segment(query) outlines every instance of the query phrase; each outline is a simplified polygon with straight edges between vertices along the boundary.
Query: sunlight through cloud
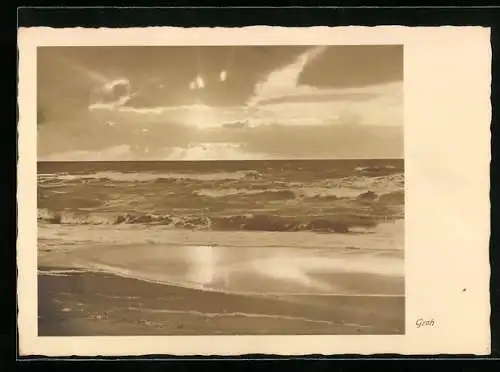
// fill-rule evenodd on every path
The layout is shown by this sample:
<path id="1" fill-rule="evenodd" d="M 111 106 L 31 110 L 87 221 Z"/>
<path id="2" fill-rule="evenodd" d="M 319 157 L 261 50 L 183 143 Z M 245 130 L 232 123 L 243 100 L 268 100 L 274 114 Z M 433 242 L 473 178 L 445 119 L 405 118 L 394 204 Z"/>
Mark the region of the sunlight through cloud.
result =
<path id="1" fill-rule="evenodd" d="M 205 85 L 204 81 L 201 76 L 198 76 L 196 79 L 196 84 L 199 89 L 201 89 L 205 87 Z"/>
<path id="2" fill-rule="evenodd" d="M 227 72 L 228 71 L 224 70 L 222 72 L 221 70 L 220 77 L 220 81 L 222 82 L 226 81 L 227 77 Z"/>

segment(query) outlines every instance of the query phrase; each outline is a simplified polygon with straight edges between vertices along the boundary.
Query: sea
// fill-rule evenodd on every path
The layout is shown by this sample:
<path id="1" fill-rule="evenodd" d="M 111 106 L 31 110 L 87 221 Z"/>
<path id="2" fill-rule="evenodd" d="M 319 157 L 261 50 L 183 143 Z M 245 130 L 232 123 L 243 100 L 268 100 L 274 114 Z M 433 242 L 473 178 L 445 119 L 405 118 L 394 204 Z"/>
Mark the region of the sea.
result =
<path id="1" fill-rule="evenodd" d="M 400 159 L 368 160 L 282 160 L 254 161 L 38 162 L 38 258 L 39 276 L 69 277 L 77 273 L 104 273 L 148 283 L 198 291 L 262 297 L 299 296 L 404 296 L 404 161 Z M 201 311 L 194 302 L 188 311 Z"/>

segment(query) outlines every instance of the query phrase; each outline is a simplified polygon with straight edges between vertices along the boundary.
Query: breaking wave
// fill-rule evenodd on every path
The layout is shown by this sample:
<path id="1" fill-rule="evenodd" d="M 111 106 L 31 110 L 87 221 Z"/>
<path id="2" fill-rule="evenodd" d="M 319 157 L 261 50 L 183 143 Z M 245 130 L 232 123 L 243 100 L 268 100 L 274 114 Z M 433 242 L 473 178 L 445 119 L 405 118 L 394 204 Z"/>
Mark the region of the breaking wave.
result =
<path id="1" fill-rule="evenodd" d="M 364 166 L 354 167 L 355 171 L 360 172 L 374 172 L 388 170 L 394 170 L 398 168 L 392 165 L 383 165 L 381 166 Z"/>
<path id="2" fill-rule="evenodd" d="M 229 180 L 252 179 L 259 179 L 262 175 L 256 171 L 216 172 L 218 173 L 144 173 L 133 172 L 127 173 L 123 172 L 105 171 L 86 174 L 70 174 L 66 173 L 52 174 L 38 174 L 38 178 L 40 182 L 55 181 L 68 181 L 91 180 L 105 180 L 119 182 L 150 182 L 160 180 L 195 180 L 206 181 Z"/>
<path id="3" fill-rule="evenodd" d="M 198 230 L 231 231 L 239 230 L 248 231 L 273 231 L 282 232 L 309 231 L 329 233 L 349 233 L 351 228 L 372 228 L 383 222 L 394 219 L 393 217 L 381 217 L 353 213 L 349 214 L 325 216 L 316 216 L 312 215 L 300 217 L 279 216 L 264 214 L 249 214 L 226 216 L 209 216 L 197 215 L 177 216 L 169 214 L 126 213 L 72 212 L 66 211 L 56 212 L 45 209 L 38 209 L 38 222 L 48 224 L 75 225 L 116 225 L 127 224 L 160 225 L 168 226 L 172 228 Z"/>
<path id="4" fill-rule="evenodd" d="M 300 187 L 302 188 L 282 189 L 249 189 L 245 188 L 209 189 L 202 189 L 193 191 L 194 194 L 198 196 L 214 198 L 240 196 L 251 196 L 257 199 L 276 200 L 310 199 L 331 200 L 346 198 L 354 198 L 358 200 L 366 200 L 400 204 L 404 203 L 404 191 L 401 190 L 378 194 L 372 191 L 363 192 L 362 190 L 339 187 L 335 188 L 315 187 Z"/>
<path id="5" fill-rule="evenodd" d="M 370 176 L 366 175 L 360 176 L 351 176 L 335 179 L 326 179 L 317 184 L 325 187 L 333 188 L 338 187 L 344 187 L 363 190 L 372 189 L 389 190 L 393 191 L 398 190 L 404 187 L 404 173 L 397 173 L 395 174 L 380 176 Z"/>

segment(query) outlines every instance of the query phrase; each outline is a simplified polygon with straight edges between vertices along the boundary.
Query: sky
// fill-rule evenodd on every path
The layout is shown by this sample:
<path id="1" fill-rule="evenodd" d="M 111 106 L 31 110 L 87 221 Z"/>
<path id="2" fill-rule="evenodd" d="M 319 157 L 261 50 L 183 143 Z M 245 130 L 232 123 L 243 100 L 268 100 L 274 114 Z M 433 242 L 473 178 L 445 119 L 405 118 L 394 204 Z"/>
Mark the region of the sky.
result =
<path id="1" fill-rule="evenodd" d="M 39 47 L 37 54 L 37 106 L 38 160 L 71 161 L 154 160 L 197 160 L 383 158 L 399 158 L 403 156 L 403 45 L 343 45 L 339 46 L 207 46 Z"/>

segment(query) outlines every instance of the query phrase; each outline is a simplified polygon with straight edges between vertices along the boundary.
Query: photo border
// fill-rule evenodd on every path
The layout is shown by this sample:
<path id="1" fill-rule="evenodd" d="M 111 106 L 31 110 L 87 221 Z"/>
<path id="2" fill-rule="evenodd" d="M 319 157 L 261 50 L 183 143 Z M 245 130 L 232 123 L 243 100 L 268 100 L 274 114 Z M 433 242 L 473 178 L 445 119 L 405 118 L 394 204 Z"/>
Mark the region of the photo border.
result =
<path id="1" fill-rule="evenodd" d="M 319 9 L 323 11 L 325 9 Z M 355 10 L 353 9 L 349 10 L 351 11 Z M 405 137 L 406 135 L 406 129 L 405 131 Z M 405 163 L 406 161 L 408 159 L 405 159 Z M 357 337 L 361 337 L 359 336 L 354 336 Z M 406 151 L 406 147 L 405 145 L 405 149 Z M 67 17 L 66 20 L 67 22 Z"/>

